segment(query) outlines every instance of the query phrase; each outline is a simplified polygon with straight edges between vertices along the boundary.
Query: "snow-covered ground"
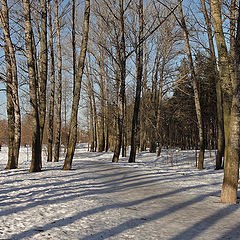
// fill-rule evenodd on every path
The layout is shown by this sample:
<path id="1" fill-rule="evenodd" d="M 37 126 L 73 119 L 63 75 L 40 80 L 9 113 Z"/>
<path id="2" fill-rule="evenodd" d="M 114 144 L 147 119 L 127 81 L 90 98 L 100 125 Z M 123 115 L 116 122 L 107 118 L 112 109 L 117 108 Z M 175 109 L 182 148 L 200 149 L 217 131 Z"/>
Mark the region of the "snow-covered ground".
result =
<path id="1" fill-rule="evenodd" d="M 7 160 L 7 148 L 3 147 L 0 153 L 0 239 L 38 239 L 43 240 L 52 239 L 56 240 L 81 239 L 86 240 L 97 239 L 132 239 L 136 240 L 155 239 L 169 239 L 173 240 L 180 239 L 240 239 L 240 210 L 239 205 L 224 205 L 219 202 L 223 171 L 214 171 L 215 152 L 205 152 L 205 170 L 197 170 L 195 166 L 195 151 L 163 150 L 160 158 L 147 152 L 139 153 L 136 159 L 137 163 L 131 164 L 127 163 L 127 158 L 121 158 L 118 164 L 111 162 L 112 153 L 88 153 L 85 145 L 79 145 L 75 154 L 72 171 L 62 171 L 63 159 L 58 163 L 46 163 L 46 151 L 43 152 L 43 171 L 39 173 L 28 173 L 31 155 L 29 149 L 21 147 L 19 170 L 4 170 Z"/>

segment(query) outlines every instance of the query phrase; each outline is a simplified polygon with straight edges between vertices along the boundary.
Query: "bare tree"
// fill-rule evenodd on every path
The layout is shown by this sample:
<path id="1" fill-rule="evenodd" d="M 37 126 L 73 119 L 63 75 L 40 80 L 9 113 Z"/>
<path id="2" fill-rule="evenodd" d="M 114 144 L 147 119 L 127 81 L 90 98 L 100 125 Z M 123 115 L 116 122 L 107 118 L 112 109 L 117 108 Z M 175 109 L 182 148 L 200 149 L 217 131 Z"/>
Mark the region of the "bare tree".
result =
<path id="1" fill-rule="evenodd" d="M 80 97 L 80 95 L 81 85 L 86 55 L 88 39 L 89 26 L 90 8 L 90 0 L 85 0 L 84 22 L 83 23 L 83 33 L 81 47 L 80 55 L 78 59 L 78 63 L 76 71 L 76 76 L 74 80 L 73 99 L 71 117 L 69 136 L 69 140 L 67 150 L 67 152 L 63 168 L 63 170 L 70 170 L 72 166 L 72 161 L 76 145 L 77 139 L 77 124 L 78 108 Z"/>
<path id="2" fill-rule="evenodd" d="M 142 85 L 143 65 L 143 43 L 141 43 L 137 49 L 136 52 L 136 79 L 137 83 L 136 88 L 136 93 L 134 105 L 134 111 L 132 121 L 131 145 L 131 149 L 130 153 L 129 162 L 135 162 L 136 152 L 136 134 L 139 134 L 139 112 L 141 93 Z M 138 42 L 140 42 L 143 37 L 143 0 L 139 0 L 138 8 L 139 20 L 139 31 Z"/>
<path id="3" fill-rule="evenodd" d="M 119 76 L 120 88 L 119 100 L 120 102 L 119 106 L 118 119 L 117 121 L 118 125 L 118 131 L 114 153 L 112 160 L 112 162 L 118 162 L 120 154 L 121 146 L 122 146 L 123 128 L 124 119 L 125 107 L 125 103 L 126 99 L 125 94 L 125 88 L 126 68 L 126 60 L 125 31 L 124 16 L 124 12 L 125 12 L 123 4 L 123 0 L 119 0 L 119 11 L 120 37 L 119 35 L 120 41 L 118 47 L 116 50 L 117 52 L 117 60 L 120 72 Z"/>
<path id="4" fill-rule="evenodd" d="M 38 74 L 37 53 L 34 38 L 32 26 L 30 0 L 23 0 L 24 13 L 25 35 L 26 54 L 28 66 L 28 70 L 30 91 L 30 98 L 31 112 L 33 124 L 32 135 L 32 159 L 31 163 L 30 172 L 36 172 L 41 170 L 41 157 L 42 147 L 43 131 L 45 122 L 46 108 L 46 94 L 47 72 L 48 59 L 47 46 L 47 11 L 46 0 L 41 0 L 41 28 L 40 49 L 39 54 L 40 58 L 39 67 L 39 77 Z"/>
<path id="5" fill-rule="evenodd" d="M 218 129 L 218 139 L 217 137 L 218 145 L 218 149 L 216 157 L 216 169 L 220 169 L 223 167 L 222 164 L 222 159 L 224 155 L 225 142 L 224 133 L 224 126 L 222 100 L 222 92 L 221 85 L 218 68 L 217 67 L 217 62 L 216 58 L 212 31 L 211 20 L 207 11 L 206 4 L 205 0 L 201 0 L 202 8 L 207 28 L 208 42 L 209 40 L 210 55 L 213 62 L 213 65 L 215 69 L 216 81 L 217 102 L 217 106 L 218 122 L 217 121 Z"/>
<path id="6" fill-rule="evenodd" d="M 204 159 L 204 152 L 205 148 L 204 143 L 204 131 L 202 117 L 201 108 L 200 104 L 199 91 L 197 87 L 196 73 L 195 72 L 192 56 L 189 41 L 189 36 L 188 32 L 183 13 L 181 0 L 178 0 L 179 5 L 179 10 L 181 21 L 181 26 L 184 32 L 184 37 L 188 58 L 188 59 L 190 66 L 191 76 L 193 85 L 196 113 L 198 122 L 199 138 L 199 144 L 200 150 L 198 162 L 198 169 L 203 169 Z"/>
<path id="7" fill-rule="evenodd" d="M 56 120 L 57 118 L 55 141 L 55 150 L 54 161 L 57 162 L 59 161 L 59 157 L 61 140 L 61 122 L 62 122 L 61 118 L 62 98 L 62 59 L 61 46 L 60 27 L 61 17 L 59 17 L 58 11 L 59 5 L 58 0 L 55 0 L 55 10 L 56 8 L 55 17 L 56 26 L 57 36 L 57 57 L 58 63 L 57 67 L 58 73 L 57 92 L 57 101 Z"/>
<path id="8" fill-rule="evenodd" d="M 13 45 L 10 32 L 9 19 L 9 12 L 7 2 L 7 0 L 1 0 L 1 7 L 0 16 L 1 24 L 3 29 L 5 46 L 4 48 L 6 61 L 7 79 L 7 106 L 9 129 L 9 148 L 8 163 L 6 169 L 18 168 L 18 162 L 20 145 L 21 137 L 21 119 L 19 102 L 18 91 L 18 85 L 17 66 L 14 46 Z"/>
<path id="9" fill-rule="evenodd" d="M 32 160 L 30 170 L 32 172 L 36 172 L 41 170 L 41 145 L 40 134 L 39 113 L 38 109 L 37 88 L 37 81 L 36 62 L 35 49 L 35 44 L 33 40 L 33 31 L 31 21 L 30 0 L 23 0 L 24 13 L 25 33 L 26 54 L 27 58 L 28 66 L 28 71 L 30 91 L 30 100 L 32 120 Z"/>
<path id="10" fill-rule="evenodd" d="M 211 0 L 211 6 L 213 18 L 213 25 L 214 29 L 219 61 L 218 62 L 223 94 L 224 123 L 225 139 L 224 169 L 224 176 L 222 189 L 221 196 L 221 202 L 231 204 L 236 203 L 237 199 L 237 193 L 239 173 L 239 138 L 240 134 L 239 129 L 239 125 L 240 121 L 239 116 L 240 99 L 239 90 L 239 76 L 240 53 L 239 38 L 239 25 L 240 23 L 238 18 L 238 29 L 236 41 L 236 49 L 234 46 L 236 53 L 236 68 L 235 77 L 231 71 L 231 63 L 227 49 L 225 38 L 223 31 L 221 8 L 220 2 L 217 0 Z"/>
<path id="11" fill-rule="evenodd" d="M 50 55 L 50 63 L 51 79 L 51 83 L 50 102 L 49 110 L 48 129 L 48 157 L 47 161 L 52 161 L 52 157 L 53 139 L 53 126 L 54 112 L 54 108 L 55 88 L 55 64 L 54 53 L 53 38 L 52 19 L 52 15 L 51 0 L 48 0 L 49 20 L 49 35 Z"/>

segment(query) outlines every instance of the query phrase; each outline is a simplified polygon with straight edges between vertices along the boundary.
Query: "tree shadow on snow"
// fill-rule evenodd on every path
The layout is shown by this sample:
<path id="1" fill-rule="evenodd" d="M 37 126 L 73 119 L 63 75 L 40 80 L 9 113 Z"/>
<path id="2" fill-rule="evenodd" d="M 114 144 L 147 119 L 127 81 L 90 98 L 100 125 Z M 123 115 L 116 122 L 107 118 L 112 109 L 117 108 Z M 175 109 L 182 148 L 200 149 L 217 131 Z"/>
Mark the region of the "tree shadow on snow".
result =
<path id="1" fill-rule="evenodd" d="M 181 192 L 189 190 L 193 188 L 198 188 L 202 186 L 196 186 L 194 187 L 188 187 L 175 190 L 165 193 L 147 197 L 142 199 L 121 203 L 115 203 L 94 208 L 89 210 L 83 211 L 73 216 L 58 220 L 47 224 L 43 226 L 35 227 L 31 229 L 25 231 L 11 236 L 12 239 L 20 239 L 24 237 L 28 237 L 36 235 L 40 231 L 46 231 L 56 227 L 66 226 L 80 219 L 94 214 L 103 212 L 108 210 L 122 208 L 126 208 L 139 205 L 140 204 L 157 199 L 160 200 L 169 196 L 177 194 Z M 83 239 L 104 239 L 113 236 L 130 229 L 134 228 L 147 222 L 150 222 L 163 217 L 167 215 L 178 211 L 181 209 L 193 204 L 201 201 L 210 196 L 214 195 L 219 194 L 219 190 L 214 192 L 212 192 L 198 196 L 192 199 L 175 205 L 162 211 L 157 212 L 143 217 L 144 218 L 134 218 L 123 223 L 115 227 L 84 237 Z M 46 202 L 49 204 L 61 201 L 66 202 L 67 200 L 71 200 L 77 196 L 73 196 L 65 197 Z M 19 211 L 27 210 L 28 208 L 44 204 L 42 201 L 38 203 L 33 203 L 28 206 L 19 208 Z M 84 195 L 89 195 L 89 193 L 86 193 L 82 195 L 78 195 L 78 197 L 82 197 Z M 3 214 L 6 215 L 7 211 Z"/>

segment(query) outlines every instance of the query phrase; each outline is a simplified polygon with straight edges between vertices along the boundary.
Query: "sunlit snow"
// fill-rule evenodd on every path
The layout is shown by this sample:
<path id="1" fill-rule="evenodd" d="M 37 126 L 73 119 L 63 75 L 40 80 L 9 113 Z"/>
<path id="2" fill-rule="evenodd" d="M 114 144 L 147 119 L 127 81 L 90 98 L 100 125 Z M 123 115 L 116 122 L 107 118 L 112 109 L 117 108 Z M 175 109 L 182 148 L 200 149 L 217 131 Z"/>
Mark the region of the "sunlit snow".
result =
<path id="1" fill-rule="evenodd" d="M 43 170 L 38 173 L 28 173 L 31 156 L 30 148 L 21 148 L 19 170 L 4 170 L 7 162 L 7 148 L 3 146 L 0 155 L 0 239 L 36 239 L 43 240 L 52 239 L 56 240 L 81 239 L 87 240 L 96 239 L 132 239 L 136 240 L 157 239 L 169 239 L 173 240 L 180 239 L 240 239 L 240 212 L 239 205 L 225 205 L 220 203 L 220 194 L 223 175 L 223 170 L 214 171 L 215 157 L 215 151 L 205 153 L 205 170 L 197 170 L 195 166 L 195 151 L 188 151 L 171 149 L 162 151 L 162 155 L 158 158 L 155 154 L 144 152 L 137 155 L 136 163 L 127 163 L 128 158 L 121 158 L 119 163 L 111 163 L 112 153 L 93 153 L 87 152 L 86 145 L 82 144 L 77 147 L 73 163 L 73 171 L 62 171 L 63 155 L 59 163 L 46 163 L 46 151 L 43 151 Z"/>

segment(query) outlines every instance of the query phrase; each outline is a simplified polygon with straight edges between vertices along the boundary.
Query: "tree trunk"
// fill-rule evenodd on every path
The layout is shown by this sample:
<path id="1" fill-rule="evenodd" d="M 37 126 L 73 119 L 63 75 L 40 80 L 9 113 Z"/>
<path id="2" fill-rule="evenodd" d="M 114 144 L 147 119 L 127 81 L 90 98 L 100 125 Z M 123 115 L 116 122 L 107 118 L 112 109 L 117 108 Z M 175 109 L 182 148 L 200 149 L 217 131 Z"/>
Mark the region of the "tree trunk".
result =
<path id="1" fill-rule="evenodd" d="M 9 52 L 7 46 L 5 46 L 5 50 L 6 70 L 6 76 L 7 84 L 6 82 L 7 94 L 7 106 L 8 126 L 8 160 L 7 165 L 5 169 L 14 169 L 17 167 L 15 163 L 14 148 L 14 124 L 15 120 L 14 113 L 14 108 L 12 98 L 12 94 L 11 87 L 12 81 L 11 65 L 10 61 Z"/>
<path id="2" fill-rule="evenodd" d="M 98 152 L 103 152 L 105 148 L 105 84 L 103 74 L 103 57 L 101 51 L 101 49 L 99 49 L 99 64 L 98 62 L 99 68 L 99 74 L 100 80 L 99 84 L 100 90 L 100 118 L 99 129 L 98 127 L 99 133 Z"/>
<path id="3" fill-rule="evenodd" d="M 53 126 L 54 112 L 54 108 L 55 88 L 55 63 L 54 56 L 53 41 L 52 22 L 51 13 L 52 15 L 51 4 L 51 0 L 48 0 L 49 16 L 49 36 L 50 52 L 50 56 L 51 56 L 50 60 L 51 82 L 50 102 L 49 111 L 48 131 L 48 157 L 47 161 L 50 162 L 52 161 L 53 145 Z"/>
<path id="4" fill-rule="evenodd" d="M 56 121 L 56 128 L 55 143 L 55 147 L 54 162 L 58 162 L 59 160 L 60 149 L 61 141 L 61 133 L 62 127 L 61 129 L 62 121 L 61 117 L 62 99 L 62 59 L 61 46 L 60 29 L 61 17 L 59 20 L 58 11 L 59 6 L 58 0 L 55 0 L 55 8 L 56 10 L 55 17 L 57 37 L 57 49 L 58 67 L 57 65 L 58 70 L 58 74 L 57 93 L 57 100 Z"/>
<path id="5" fill-rule="evenodd" d="M 228 145 L 228 131 L 230 119 L 231 110 L 232 96 L 232 83 L 230 66 L 229 57 L 225 40 L 225 35 L 224 37 L 221 15 L 221 9 L 220 2 L 217 0 L 211 0 L 211 5 L 213 20 L 214 34 L 215 36 L 218 53 L 218 60 L 220 80 L 222 85 L 223 104 L 224 126 L 225 147 L 224 160 L 226 157 Z"/>
<path id="6" fill-rule="evenodd" d="M 9 135 L 9 140 L 14 142 L 9 142 L 13 149 L 9 152 L 11 156 L 13 153 L 13 157 L 8 158 L 10 162 L 15 161 L 15 164 L 12 163 L 7 165 L 7 168 L 17 168 L 18 166 L 19 151 L 20 147 L 21 135 L 21 119 L 19 102 L 18 91 L 18 86 L 17 67 L 14 47 L 11 39 L 9 25 L 9 15 L 7 1 L 5 0 L 1 0 L 2 9 L 0 17 L 4 35 L 5 49 L 4 49 L 6 57 L 7 71 L 7 89 L 7 97 L 9 106 L 11 113 L 7 116 L 13 118 L 8 120 L 13 123 L 9 125 L 14 124 L 10 128 L 10 132 L 13 131 L 14 136 L 13 140 Z M 12 133 L 9 134 L 12 135 Z"/>
<path id="7" fill-rule="evenodd" d="M 214 68 L 215 68 L 216 85 L 217 101 L 217 145 L 216 166 L 216 170 L 223 168 L 222 163 L 222 159 L 224 155 L 225 142 L 224 133 L 224 128 L 223 111 L 223 107 L 222 92 L 220 78 L 219 73 L 217 67 L 217 63 L 214 46 L 212 31 L 211 23 L 206 7 L 205 0 L 201 0 L 202 7 L 205 20 L 207 27 L 207 31 L 210 50 L 210 53 Z"/>
<path id="8" fill-rule="evenodd" d="M 135 162 L 136 154 L 136 135 L 139 134 L 139 127 L 138 123 L 140 103 L 141 95 L 142 84 L 143 66 L 143 44 L 142 42 L 139 46 L 138 50 L 136 50 L 136 81 L 137 79 L 136 92 L 134 106 L 134 111 L 132 121 L 131 143 L 131 147 L 130 156 L 128 162 Z M 139 4 L 138 8 L 139 14 L 139 32 L 138 41 L 140 44 L 142 37 L 143 39 L 143 0 L 139 0 Z"/>
<path id="9" fill-rule="evenodd" d="M 93 105 L 93 92 L 91 80 L 91 74 L 89 68 L 90 68 L 89 64 L 86 63 L 87 66 L 86 67 L 87 86 L 88 92 L 89 105 L 90 111 L 90 130 L 89 128 L 90 134 L 90 151 L 93 152 L 94 152 L 95 148 L 95 138 L 94 140 L 95 134 L 94 120 Z"/>
<path id="10" fill-rule="evenodd" d="M 233 93 L 231 113 L 230 124 L 228 134 L 228 142 L 227 140 L 228 145 L 226 157 L 224 163 L 224 176 L 221 195 L 221 203 L 236 204 L 237 200 L 237 196 L 239 173 L 239 168 L 240 154 L 239 156 L 240 148 L 239 144 L 240 140 L 240 130 L 239 125 L 240 127 L 240 16 L 238 15 L 237 27 L 236 46 L 235 50 L 236 52 L 236 66 L 236 76 L 232 82 Z M 240 15 L 240 9 L 239 12 Z"/>
<path id="11" fill-rule="evenodd" d="M 47 35 L 47 1 L 45 0 L 41 0 L 41 34 L 40 43 L 41 41 L 40 47 L 39 58 L 40 56 L 39 69 L 39 98 L 39 116 L 40 136 L 41 148 L 42 150 L 43 133 L 45 124 L 46 108 L 46 90 L 47 80 L 48 60 L 48 56 Z"/>
<path id="12" fill-rule="evenodd" d="M 196 76 L 194 68 L 192 56 L 190 48 L 189 39 L 188 33 L 184 17 L 183 15 L 182 6 L 181 0 L 178 0 L 179 4 L 179 9 L 181 21 L 181 26 L 184 32 L 184 37 L 187 53 L 190 66 L 191 75 L 193 86 L 194 93 L 194 97 L 196 112 L 198 124 L 199 138 L 199 143 L 200 151 L 198 161 L 198 169 L 203 169 L 204 165 L 204 153 L 205 149 L 204 142 L 204 132 L 202 116 L 200 103 L 199 92 L 198 92 Z"/>
<path id="13" fill-rule="evenodd" d="M 41 170 L 41 148 L 40 131 L 39 118 L 37 92 L 37 83 L 36 60 L 34 46 L 33 36 L 33 32 L 31 24 L 30 1 L 28 0 L 23 0 L 24 13 L 25 35 L 26 52 L 28 67 L 29 82 L 30 94 L 30 100 L 32 120 L 32 158 L 29 172 L 37 172 Z"/>
<path id="14" fill-rule="evenodd" d="M 78 64 L 76 73 L 76 77 L 74 80 L 74 87 L 73 98 L 72 109 L 70 126 L 69 139 L 66 156 L 63 168 L 63 170 L 70 170 L 72 166 L 72 161 L 76 145 L 77 139 L 77 124 L 78 108 L 80 97 L 81 84 L 82 80 L 84 66 L 87 48 L 88 38 L 89 27 L 90 7 L 90 0 L 85 0 L 85 10 L 84 14 L 83 33 L 81 47 L 80 55 L 78 60 Z"/>
<path id="15" fill-rule="evenodd" d="M 116 144 L 113 157 L 111 162 L 118 162 L 120 154 L 121 147 L 122 145 L 123 125 L 124 121 L 125 105 L 125 88 L 126 68 L 126 59 L 125 38 L 125 34 L 124 29 L 125 31 L 124 22 L 124 11 L 123 0 L 119 0 L 120 16 L 120 40 L 119 49 L 117 49 L 118 61 L 120 69 L 120 97 L 119 99 L 120 103 L 118 117 L 117 124 L 118 122 L 118 130 Z"/>

